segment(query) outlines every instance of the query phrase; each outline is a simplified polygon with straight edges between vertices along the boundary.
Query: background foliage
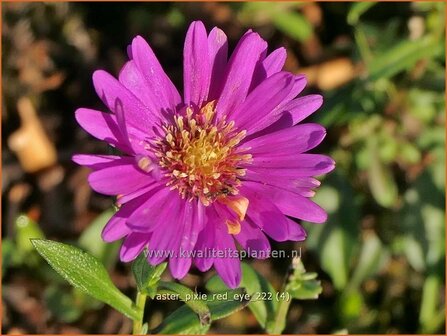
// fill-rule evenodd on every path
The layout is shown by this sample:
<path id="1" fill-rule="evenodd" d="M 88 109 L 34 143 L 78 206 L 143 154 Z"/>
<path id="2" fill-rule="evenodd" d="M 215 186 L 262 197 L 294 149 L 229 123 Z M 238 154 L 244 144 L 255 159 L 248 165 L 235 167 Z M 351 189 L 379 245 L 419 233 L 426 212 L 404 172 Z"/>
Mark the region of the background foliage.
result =
<path id="1" fill-rule="evenodd" d="M 208 3 L 121 3 L 106 4 L 84 3 L 2 3 L 2 171 L 2 304 L 4 333 L 102 333 L 129 332 L 131 326 L 125 318 L 63 282 L 34 251 L 28 238 L 49 238 L 74 244 L 98 257 L 112 275 L 113 282 L 124 292 L 131 293 L 136 286 L 130 275 L 130 267 L 117 262 L 117 244 L 105 244 L 98 239 L 101 228 L 111 215 L 112 199 L 93 193 L 85 182 L 88 171 L 73 164 L 69 159 L 74 152 L 107 152 L 106 146 L 90 137 L 76 125 L 73 111 L 80 106 L 100 107 L 89 77 L 94 69 L 105 68 L 116 75 L 125 60 L 126 46 L 134 35 L 141 34 L 149 40 L 168 74 L 181 87 L 182 45 L 186 28 L 190 21 L 201 18 L 209 28 L 217 25 L 228 33 L 231 48 L 248 27 L 258 31 L 269 43 L 270 49 L 284 45 L 288 49 L 287 71 L 308 74 L 309 92 L 322 92 L 326 103 L 310 120 L 324 124 L 328 130 L 327 140 L 317 151 L 330 154 L 337 161 L 337 170 L 325 178 L 315 198 L 330 214 L 328 223 L 321 225 L 304 223 L 310 234 L 306 243 L 275 245 L 280 248 L 301 249 L 306 269 L 319 274 L 324 289 L 318 300 L 292 302 L 285 333 L 444 333 L 445 294 L 445 5 L 441 2 L 396 3 Z M 217 322 L 209 332 L 261 332 L 253 315 L 261 312 L 245 309 Z M 291 260 L 251 261 L 252 266 L 278 289 Z M 151 302 L 147 308 L 150 327 L 156 326 L 167 312 L 179 307 L 180 302 Z M 182 283 L 200 291 L 211 275 L 193 271 Z"/>

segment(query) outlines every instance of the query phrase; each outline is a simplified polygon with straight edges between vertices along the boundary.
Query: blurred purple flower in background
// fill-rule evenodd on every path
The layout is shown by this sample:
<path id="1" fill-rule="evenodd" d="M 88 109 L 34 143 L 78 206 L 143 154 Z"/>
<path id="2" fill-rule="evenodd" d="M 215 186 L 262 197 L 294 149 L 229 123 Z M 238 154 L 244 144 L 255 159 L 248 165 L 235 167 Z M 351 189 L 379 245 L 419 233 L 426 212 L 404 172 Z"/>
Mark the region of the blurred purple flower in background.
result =
<path id="1" fill-rule="evenodd" d="M 306 234 L 302 227 L 286 216 L 317 223 L 325 222 L 327 216 L 324 210 L 310 200 L 320 183 L 313 177 L 332 171 L 335 162 L 328 156 L 304 153 L 319 145 L 326 133 L 321 125 L 310 123 L 296 125 L 318 109 L 322 103 L 321 95 L 310 95 L 296 98 L 306 85 L 305 77 L 282 71 L 287 52 L 282 47 L 267 55 L 267 43 L 256 33 L 249 31 L 240 40 L 229 59 L 226 34 L 216 27 L 208 35 L 202 22 L 196 21 L 189 26 L 184 47 L 184 82 L 183 99 L 164 71 L 147 42 L 140 36 L 135 37 L 128 49 L 129 60 L 121 70 L 118 80 L 100 69 L 93 74 L 93 82 L 98 95 L 112 114 L 84 108 L 76 110 L 76 119 L 86 131 L 123 152 L 124 156 L 104 155 L 75 155 L 73 161 L 93 169 L 88 181 L 95 191 L 108 195 L 117 195 L 119 210 L 103 229 L 102 238 L 109 242 L 124 238 L 120 253 L 121 261 L 134 260 L 147 246 L 149 250 L 148 262 L 154 266 L 169 258 L 170 273 L 176 278 L 185 277 L 193 262 L 199 270 L 206 271 L 213 266 L 229 287 L 238 287 L 241 276 L 240 260 L 236 258 L 207 255 L 207 251 L 236 251 L 236 241 L 242 248 L 254 251 L 270 251 L 270 245 L 266 235 L 277 241 L 304 241 Z"/>

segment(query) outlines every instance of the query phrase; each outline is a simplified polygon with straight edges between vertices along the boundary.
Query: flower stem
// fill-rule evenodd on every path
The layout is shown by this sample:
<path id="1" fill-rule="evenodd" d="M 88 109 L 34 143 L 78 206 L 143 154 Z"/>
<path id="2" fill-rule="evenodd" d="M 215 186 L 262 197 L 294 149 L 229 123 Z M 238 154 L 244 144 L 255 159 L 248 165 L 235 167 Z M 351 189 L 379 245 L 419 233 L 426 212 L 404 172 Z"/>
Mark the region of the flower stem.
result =
<path id="1" fill-rule="evenodd" d="M 280 335 L 283 331 L 286 325 L 286 319 L 289 308 L 291 303 L 291 298 L 287 295 L 283 295 L 288 292 L 289 286 L 289 282 L 294 271 L 296 264 L 296 260 L 294 259 L 288 269 L 279 297 L 280 298 L 278 306 L 276 312 L 272 321 L 268 326 L 267 331 L 270 334 Z"/>
<path id="2" fill-rule="evenodd" d="M 142 293 L 138 291 L 136 299 L 136 303 L 137 309 L 138 307 L 140 311 L 140 315 L 138 319 L 133 321 L 133 335 L 141 335 L 143 334 L 142 330 L 143 326 L 144 311 L 147 295 Z"/>
<path id="3" fill-rule="evenodd" d="M 276 314 L 275 316 L 272 330 L 268 330 L 270 334 L 280 335 L 284 329 L 286 324 L 286 319 L 291 300 L 283 299 L 279 301 L 279 303 Z"/>

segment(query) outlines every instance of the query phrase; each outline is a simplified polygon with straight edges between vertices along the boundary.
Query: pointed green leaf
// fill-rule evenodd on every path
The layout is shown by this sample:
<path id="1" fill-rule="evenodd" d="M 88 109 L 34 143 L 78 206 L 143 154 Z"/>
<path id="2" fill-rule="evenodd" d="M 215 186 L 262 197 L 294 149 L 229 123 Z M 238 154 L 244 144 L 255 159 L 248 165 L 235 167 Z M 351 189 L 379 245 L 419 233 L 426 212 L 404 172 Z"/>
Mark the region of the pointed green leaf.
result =
<path id="1" fill-rule="evenodd" d="M 405 40 L 400 42 L 385 52 L 372 59 L 368 67 L 370 78 L 373 81 L 384 78 L 389 78 L 397 74 L 402 71 L 411 69 L 419 60 L 441 54 L 444 48 L 443 44 L 430 36 L 423 37 L 425 38 L 412 41 L 413 40 Z"/>
<path id="2" fill-rule="evenodd" d="M 378 152 L 377 138 L 370 138 L 368 142 L 368 150 L 370 154 L 370 162 L 368 180 L 371 192 L 375 199 L 381 206 L 389 208 L 393 206 L 397 200 L 398 194 L 398 189 L 390 168 L 381 161 Z"/>
<path id="3" fill-rule="evenodd" d="M 350 258 L 346 254 L 346 249 L 340 247 L 344 247 L 349 243 L 349 239 L 344 230 L 338 227 L 332 227 L 329 234 L 325 240 L 320 253 L 320 259 L 324 270 L 329 273 L 336 288 L 339 289 L 343 288 L 346 284 L 348 277 L 348 266 L 346 260 Z"/>
<path id="4" fill-rule="evenodd" d="M 419 318 L 422 333 L 435 333 L 439 330 L 443 323 L 445 319 L 445 309 L 440 301 L 441 297 L 439 293 L 441 292 L 441 282 L 439 278 L 435 275 L 429 275 L 426 279 L 424 283 L 423 290 L 421 308 Z"/>
<path id="5" fill-rule="evenodd" d="M 245 288 L 247 292 L 252 298 L 248 306 L 260 325 L 264 328 L 268 320 L 272 319 L 279 303 L 276 298 L 276 291 L 270 283 L 261 275 L 257 272 L 247 263 L 242 263 L 242 277 L 240 287 Z M 218 292 L 228 290 L 228 288 L 223 282 L 219 276 L 215 275 L 207 282 L 206 287 L 210 292 Z M 264 294 L 265 293 L 269 299 L 265 299 Z"/>
<path id="6" fill-rule="evenodd" d="M 195 293 L 187 287 L 175 282 L 169 282 L 161 281 L 158 287 L 162 289 L 167 289 L 171 293 L 178 294 L 180 300 L 184 301 L 189 308 L 190 308 L 197 314 L 202 325 L 206 325 L 210 323 L 210 311 L 206 303 L 199 299 L 195 299 L 194 296 Z"/>
<path id="7" fill-rule="evenodd" d="M 389 253 L 375 233 L 369 233 L 366 238 L 362 246 L 359 259 L 356 267 L 354 273 L 350 279 L 349 288 L 358 288 L 364 280 L 371 276 L 380 271 L 381 267 L 386 264 L 389 256 Z"/>
<path id="8" fill-rule="evenodd" d="M 297 12 L 289 11 L 285 11 L 280 13 L 279 13 L 273 17 L 273 21 L 276 28 L 286 35 L 296 40 L 300 41 L 304 41 L 308 39 L 313 33 L 313 29 L 311 25 L 307 19 L 301 14 Z"/>
<path id="9" fill-rule="evenodd" d="M 276 299 L 276 291 L 270 283 L 250 266 L 246 263 L 242 263 L 242 270 L 243 274 L 241 284 L 241 286 L 246 288 L 248 295 L 254 296 L 253 299 L 248 306 L 259 323 L 264 328 L 268 320 L 272 319 L 279 303 Z M 267 299 L 265 299 L 264 294 L 267 294 Z"/>
<path id="10" fill-rule="evenodd" d="M 151 332 L 153 333 L 162 334 L 203 334 L 207 332 L 209 328 L 209 325 L 201 325 L 199 318 L 188 306 L 184 305 L 175 311 L 164 320 L 161 325 Z M 217 299 L 211 294 L 208 295 L 209 299 L 207 303 L 211 313 L 211 322 L 228 316 L 244 308 L 250 302 L 243 299 L 246 294 L 245 289 L 239 288 L 237 289 L 219 293 L 219 294 L 226 295 L 226 299 L 221 298 Z"/>
<path id="11" fill-rule="evenodd" d="M 150 265 L 146 259 L 144 251 L 132 264 L 132 271 L 137 284 L 138 291 L 144 294 L 150 295 L 148 296 L 152 298 L 155 296 L 157 290 L 157 286 L 161 276 L 167 266 L 167 263 L 162 263 L 154 267 L 155 266 Z"/>
<path id="12" fill-rule="evenodd" d="M 358 20 L 359 20 L 360 16 L 370 9 L 372 7 L 378 3 L 376 2 L 358 2 L 352 4 L 348 13 L 347 20 L 349 24 L 353 25 L 357 24 Z"/>
<path id="13" fill-rule="evenodd" d="M 33 250 L 33 246 L 30 242 L 30 239 L 44 239 L 44 235 L 38 224 L 26 215 L 22 214 L 18 216 L 15 222 L 16 236 L 16 244 L 17 248 L 21 253 L 25 253 L 29 252 Z"/>
<path id="14" fill-rule="evenodd" d="M 321 282 L 318 280 L 316 280 L 317 274 L 313 273 L 306 272 L 303 264 L 300 258 L 294 258 L 293 263 L 294 271 L 286 287 L 286 291 L 290 294 L 292 298 L 304 300 L 309 299 L 317 299 L 322 291 Z"/>
<path id="15" fill-rule="evenodd" d="M 94 257 L 76 247 L 54 241 L 38 239 L 33 239 L 32 243 L 41 256 L 64 278 L 72 285 L 99 300 L 108 304 L 130 318 L 134 319 L 138 319 L 138 312 L 132 305 L 132 301 L 115 287 L 103 265 Z"/>

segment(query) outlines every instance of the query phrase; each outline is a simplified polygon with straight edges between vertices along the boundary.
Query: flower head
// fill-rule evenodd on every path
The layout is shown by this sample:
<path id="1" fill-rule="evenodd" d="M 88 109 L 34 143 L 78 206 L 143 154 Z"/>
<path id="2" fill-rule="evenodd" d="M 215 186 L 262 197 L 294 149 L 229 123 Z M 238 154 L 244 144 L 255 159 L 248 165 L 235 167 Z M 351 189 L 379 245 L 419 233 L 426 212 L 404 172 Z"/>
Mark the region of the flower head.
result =
<path id="1" fill-rule="evenodd" d="M 142 37 L 135 37 L 128 49 L 129 60 L 123 67 L 117 79 L 100 69 L 92 75 L 97 93 L 111 113 L 82 108 L 76 111 L 76 119 L 86 131 L 121 151 L 124 155 L 74 155 L 74 161 L 93 169 L 88 182 L 99 193 L 116 196 L 119 209 L 103 229 L 102 238 L 109 242 L 124 238 L 120 253 L 121 261 L 131 261 L 148 247 L 148 262 L 154 265 L 168 259 L 171 273 L 176 279 L 184 277 L 193 264 L 202 272 L 214 267 L 228 286 L 237 288 L 241 275 L 240 260 L 229 253 L 236 250 L 236 244 L 252 251 L 270 251 L 268 236 L 276 241 L 305 240 L 306 234 L 302 227 L 288 217 L 320 223 L 326 220 L 326 212 L 309 199 L 320 182 L 313 177 L 332 171 L 335 162 L 327 156 L 305 153 L 321 143 L 326 131 L 321 125 L 311 123 L 297 124 L 322 106 L 322 97 L 318 95 L 297 97 L 306 85 L 306 77 L 281 71 L 287 55 L 283 47 L 267 54 L 267 43 L 256 33 L 249 31 L 242 37 L 229 59 L 226 34 L 216 27 L 208 35 L 203 24 L 198 21 L 192 23 L 187 33 L 184 49 L 184 77 L 183 98 L 165 73 L 150 47 Z"/>

